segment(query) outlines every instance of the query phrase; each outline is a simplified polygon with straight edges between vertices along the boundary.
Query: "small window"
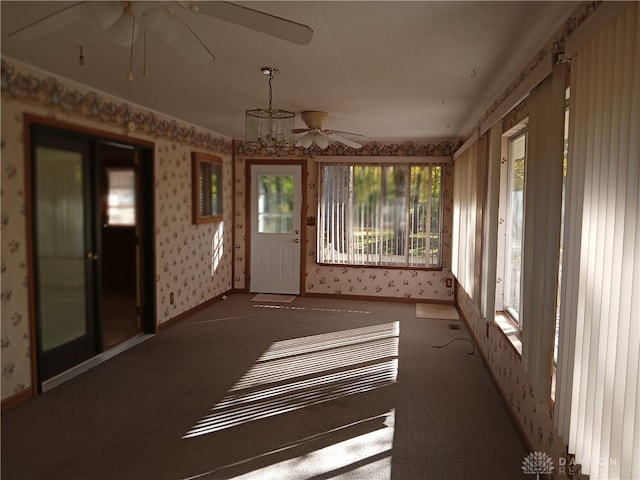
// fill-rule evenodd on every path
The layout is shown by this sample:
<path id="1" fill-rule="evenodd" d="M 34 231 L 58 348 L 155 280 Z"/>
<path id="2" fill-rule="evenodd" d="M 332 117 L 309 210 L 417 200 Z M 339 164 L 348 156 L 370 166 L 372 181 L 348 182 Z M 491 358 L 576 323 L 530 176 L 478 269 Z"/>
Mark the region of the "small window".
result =
<path id="1" fill-rule="evenodd" d="M 107 168 L 108 193 L 107 202 L 107 226 L 132 226 L 136 224 L 135 211 L 135 171 L 130 168 Z"/>
<path id="2" fill-rule="evenodd" d="M 218 221 L 222 220 L 223 206 L 222 169 L 222 159 L 216 156 L 193 152 L 192 155 L 192 195 L 193 223 L 197 224 L 202 223 Z"/>

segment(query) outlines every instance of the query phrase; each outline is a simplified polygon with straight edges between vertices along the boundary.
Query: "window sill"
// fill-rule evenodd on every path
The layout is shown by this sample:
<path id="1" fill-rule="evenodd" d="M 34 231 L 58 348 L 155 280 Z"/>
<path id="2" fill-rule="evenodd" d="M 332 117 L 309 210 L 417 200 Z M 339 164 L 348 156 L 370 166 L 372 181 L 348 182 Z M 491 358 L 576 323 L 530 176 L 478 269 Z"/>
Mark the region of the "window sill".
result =
<path id="1" fill-rule="evenodd" d="M 500 311 L 495 313 L 495 323 L 510 343 L 516 352 L 521 356 L 522 352 L 521 332 L 511 319 L 505 312 Z"/>
<path id="2" fill-rule="evenodd" d="M 320 266 L 333 267 L 365 268 L 387 269 L 390 270 L 410 270 L 433 271 L 443 271 L 443 266 L 420 266 L 416 265 L 412 266 L 400 265 L 394 265 L 386 264 L 388 265 L 372 264 L 355 264 L 339 263 L 319 262 L 315 263 Z"/>

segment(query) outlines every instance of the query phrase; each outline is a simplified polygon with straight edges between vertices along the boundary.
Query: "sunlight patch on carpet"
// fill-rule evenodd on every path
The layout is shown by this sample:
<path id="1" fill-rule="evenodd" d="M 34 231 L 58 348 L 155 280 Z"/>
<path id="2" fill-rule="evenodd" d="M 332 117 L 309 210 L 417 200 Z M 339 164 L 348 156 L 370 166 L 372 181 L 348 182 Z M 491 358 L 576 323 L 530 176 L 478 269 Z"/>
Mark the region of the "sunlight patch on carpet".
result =
<path id="1" fill-rule="evenodd" d="M 183 439 L 197 437 L 258 420 L 280 415 L 314 405 L 367 392 L 391 385 L 397 381 L 399 332 L 399 321 L 284 340 L 275 342 L 237 382 L 223 398 L 184 435 Z"/>
<path id="2" fill-rule="evenodd" d="M 275 302 L 286 303 L 290 303 L 297 297 L 294 295 L 270 294 L 258 294 L 252 298 L 251 301 L 258 302 Z"/>
<path id="3" fill-rule="evenodd" d="M 455 306 L 444 304 L 432 304 L 418 303 L 416 306 L 416 317 L 419 318 L 437 319 L 458 320 L 459 316 Z"/>

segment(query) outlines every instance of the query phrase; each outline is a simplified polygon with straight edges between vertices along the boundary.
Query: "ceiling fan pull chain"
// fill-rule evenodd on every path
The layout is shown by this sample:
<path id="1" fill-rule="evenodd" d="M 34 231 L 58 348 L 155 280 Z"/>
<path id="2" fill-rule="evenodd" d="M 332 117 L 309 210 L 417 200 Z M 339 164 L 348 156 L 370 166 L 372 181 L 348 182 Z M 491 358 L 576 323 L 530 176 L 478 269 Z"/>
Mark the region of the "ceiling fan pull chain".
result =
<path id="1" fill-rule="evenodd" d="M 143 52 L 144 56 L 143 75 L 147 76 L 148 72 L 147 65 L 147 47 L 146 30 L 144 30 L 143 35 Z"/>
<path id="2" fill-rule="evenodd" d="M 134 79 L 133 74 L 132 68 L 133 62 L 134 42 L 135 36 L 135 20 L 136 22 L 135 16 L 132 16 L 132 33 L 131 38 L 130 57 L 130 61 L 128 79 L 129 81 L 133 82 Z"/>
<path id="3" fill-rule="evenodd" d="M 269 75 L 269 79 L 268 83 L 269 87 L 269 109 L 271 112 L 272 108 L 272 86 L 273 72 L 270 72 Z"/>

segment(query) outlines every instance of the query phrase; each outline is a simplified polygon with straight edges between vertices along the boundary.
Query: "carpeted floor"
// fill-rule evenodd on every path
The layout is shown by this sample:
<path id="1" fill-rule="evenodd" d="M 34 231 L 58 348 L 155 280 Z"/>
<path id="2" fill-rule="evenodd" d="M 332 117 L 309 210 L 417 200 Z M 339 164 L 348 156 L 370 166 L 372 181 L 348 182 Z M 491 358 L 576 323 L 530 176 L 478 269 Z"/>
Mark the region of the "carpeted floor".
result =
<path id="1" fill-rule="evenodd" d="M 493 480 L 527 478 L 521 471 L 523 457 L 528 453 L 480 357 L 470 354 L 468 341 L 455 341 L 443 348 L 434 348 L 457 338 L 471 338 L 460 320 L 443 321 L 417 318 L 414 304 L 297 298 L 292 303 L 276 305 L 251 301 L 251 295 L 234 294 L 150 339 L 45 394 L 2 413 L 2 478 L 6 480 L 55 479 L 155 480 L 218 479 L 224 478 L 297 480 L 344 479 L 388 480 L 459 479 Z"/>

